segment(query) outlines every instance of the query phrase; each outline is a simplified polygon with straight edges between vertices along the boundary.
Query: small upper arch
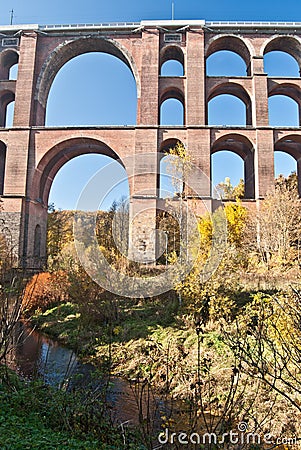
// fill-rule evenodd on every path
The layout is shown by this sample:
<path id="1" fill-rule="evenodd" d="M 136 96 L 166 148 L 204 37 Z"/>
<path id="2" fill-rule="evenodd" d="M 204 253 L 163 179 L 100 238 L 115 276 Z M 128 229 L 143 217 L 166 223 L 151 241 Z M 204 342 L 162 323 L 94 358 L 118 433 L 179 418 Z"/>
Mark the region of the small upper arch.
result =
<path id="1" fill-rule="evenodd" d="M 160 74 L 162 74 L 162 68 L 164 64 L 170 61 L 175 61 L 179 63 L 182 67 L 182 75 L 186 74 L 185 73 L 184 57 L 184 53 L 181 47 L 177 45 L 170 45 L 163 47 L 160 53 Z"/>
<path id="2" fill-rule="evenodd" d="M 10 77 L 10 69 L 19 62 L 19 53 L 14 49 L 7 49 L 0 52 L 0 79 L 3 80 L 8 80 Z"/>
<path id="3" fill-rule="evenodd" d="M 297 170 L 298 193 L 301 198 L 301 135 L 295 134 L 289 135 L 284 136 L 276 141 L 274 145 L 274 152 L 281 152 L 285 154 L 290 155 L 296 162 L 296 166 Z"/>
<path id="4" fill-rule="evenodd" d="M 167 100 L 172 98 L 177 100 L 181 102 L 184 108 L 184 93 L 179 89 L 175 87 L 171 87 L 163 91 L 160 97 L 160 105 Z"/>
<path id="5" fill-rule="evenodd" d="M 5 90 L 0 91 L 0 127 L 6 127 L 7 125 L 7 111 L 8 105 L 15 101 L 15 93 L 9 90 L 5 89 Z"/>
<path id="6" fill-rule="evenodd" d="M 230 35 L 221 35 L 215 36 L 211 39 L 209 41 L 206 47 L 205 52 L 206 58 L 207 58 L 214 53 L 225 50 L 233 52 L 237 54 L 244 60 L 246 67 L 247 75 L 250 75 L 250 64 L 251 58 L 254 52 L 251 48 L 249 43 L 248 43 L 240 37 L 234 35 Z"/>
<path id="7" fill-rule="evenodd" d="M 255 198 L 255 181 L 254 158 L 254 145 L 246 136 L 235 133 L 231 133 L 223 136 L 217 139 L 213 144 L 211 148 L 211 155 L 212 155 L 218 152 L 227 151 L 232 152 L 241 157 L 244 162 L 244 198 L 248 198 L 251 199 Z"/>
<path id="8" fill-rule="evenodd" d="M 244 102 L 247 107 L 251 102 L 251 100 L 249 95 L 245 88 L 241 85 L 237 83 L 229 82 L 225 82 L 227 83 L 220 83 L 213 87 L 210 92 L 209 92 L 207 101 L 209 101 L 215 97 L 224 94 L 234 95 Z"/>
<path id="9" fill-rule="evenodd" d="M 286 153 L 292 156 L 296 161 L 300 161 L 301 159 L 301 135 L 294 134 L 292 135 L 287 135 L 276 141 L 274 145 L 274 150 L 277 151 L 281 151 Z"/>
<path id="10" fill-rule="evenodd" d="M 4 191 L 4 183 L 5 173 L 6 155 L 7 147 L 5 143 L 1 141 L 0 142 L 0 195 L 3 195 Z"/>
<path id="11" fill-rule="evenodd" d="M 169 153 L 171 149 L 175 148 L 177 144 L 182 144 L 184 147 L 184 145 L 181 140 L 180 140 L 176 138 L 168 138 L 161 142 L 159 149 L 159 151 L 162 155 L 167 154 Z"/>
<path id="12" fill-rule="evenodd" d="M 279 36 L 274 36 L 269 39 L 269 41 L 264 43 L 261 49 L 261 57 L 268 53 L 274 51 L 280 51 L 288 54 L 292 56 L 297 62 L 299 66 L 299 71 L 301 67 L 301 41 L 299 37 L 291 36 L 281 36 L 277 35 Z"/>
<path id="13" fill-rule="evenodd" d="M 237 154 L 244 160 L 249 156 L 254 153 L 254 146 L 252 142 L 245 136 L 240 134 L 235 133 L 231 133 L 223 136 L 215 140 L 211 148 L 211 154 L 222 150 L 226 150 L 231 151 Z"/>
<path id="14" fill-rule="evenodd" d="M 289 97 L 295 101 L 300 107 L 301 105 L 301 90 L 299 86 L 293 83 L 279 83 L 281 84 L 276 84 L 270 87 L 268 92 L 268 96 L 270 97 L 276 95 L 281 95 Z"/>
<path id="15" fill-rule="evenodd" d="M 15 100 L 15 94 L 13 91 L 6 89 L 2 90 L 0 90 L 0 99 L 1 105 L 6 107 L 9 103 Z"/>

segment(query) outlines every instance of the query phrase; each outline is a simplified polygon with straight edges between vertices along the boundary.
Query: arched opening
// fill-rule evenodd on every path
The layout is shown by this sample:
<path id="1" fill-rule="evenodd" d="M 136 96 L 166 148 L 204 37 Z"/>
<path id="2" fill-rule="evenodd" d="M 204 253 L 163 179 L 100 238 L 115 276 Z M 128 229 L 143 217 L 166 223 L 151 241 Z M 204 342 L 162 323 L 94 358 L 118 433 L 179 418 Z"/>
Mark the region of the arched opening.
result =
<path id="1" fill-rule="evenodd" d="M 0 195 L 3 195 L 4 191 L 4 186 L 5 172 L 6 154 L 6 145 L 2 142 L 0 140 Z"/>
<path id="2" fill-rule="evenodd" d="M 226 58 L 233 63 L 234 63 L 235 67 L 235 71 L 239 69 L 239 73 L 243 67 L 239 61 L 232 53 L 234 53 L 240 57 L 244 62 L 244 75 L 250 75 L 250 64 L 251 56 L 250 51 L 248 47 L 244 41 L 240 38 L 234 35 L 224 35 L 220 36 L 217 36 L 210 40 L 207 47 L 206 52 L 206 57 L 209 61 L 210 56 L 218 52 L 227 52 L 225 53 L 221 53 L 216 57 L 218 61 L 218 65 L 214 57 L 212 60 L 217 66 L 219 71 L 223 70 L 230 70 L 230 73 L 234 68 L 225 67 Z M 207 74 L 209 75 L 211 70 L 210 65 L 211 65 L 211 58 L 210 60 Z M 241 73 L 238 75 L 241 76 Z"/>
<path id="3" fill-rule="evenodd" d="M 113 39 L 92 36 L 92 37 L 75 39 L 71 41 L 62 43 L 55 48 L 44 63 L 37 80 L 35 96 L 36 101 L 35 120 L 35 124 L 41 126 L 45 125 L 45 118 L 47 101 L 50 89 L 55 78 L 61 68 L 69 61 L 76 57 L 90 53 L 105 54 L 117 57 L 121 61 L 129 68 L 136 82 L 137 98 L 139 99 L 141 90 L 139 73 L 134 60 L 132 56 L 126 48 L 118 42 Z M 74 89 L 84 86 L 81 79 Z M 121 106 L 118 103 L 118 108 Z M 84 73 L 86 74 L 84 67 Z"/>
<path id="4" fill-rule="evenodd" d="M 173 60 L 167 60 L 161 67 L 161 71 L 160 75 L 162 76 L 179 77 L 184 75 L 184 70 L 183 66 L 179 61 Z"/>
<path id="5" fill-rule="evenodd" d="M 17 63 L 12 66 L 11 67 L 9 71 L 9 80 L 17 80 L 18 74 L 18 63 Z"/>
<path id="6" fill-rule="evenodd" d="M 162 102 L 160 108 L 160 119 L 159 121 L 160 125 L 168 125 L 183 126 L 185 122 L 184 119 L 184 107 L 182 101 L 178 99 L 174 98 L 168 98 Z"/>
<path id="7" fill-rule="evenodd" d="M 300 76 L 301 54 L 301 43 L 295 38 L 291 36 L 282 36 L 274 38 L 269 42 L 268 42 L 263 51 L 265 65 L 265 69 L 269 76 L 275 76 L 274 73 L 282 73 L 285 75 L 276 75 L 279 76 Z M 292 59 L 282 54 L 283 53 L 292 57 L 296 61 L 298 72 L 296 69 L 296 65 Z M 272 67 L 269 65 L 272 64 Z"/>
<path id="8" fill-rule="evenodd" d="M 64 65 L 57 74 L 50 89 L 46 112 L 46 126 L 81 125 L 132 125 L 136 123 L 137 94 L 135 81 L 129 68 L 116 57 L 108 54 L 92 52 L 80 55 L 75 57 Z"/>
<path id="9" fill-rule="evenodd" d="M 255 195 L 255 182 L 254 159 L 254 151 L 252 143 L 245 137 L 235 134 L 230 134 L 222 137 L 215 141 L 211 150 L 211 186 L 213 188 L 220 183 L 228 183 L 228 178 L 233 188 L 234 187 L 240 184 L 240 180 L 243 180 L 243 194 L 240 189 L 240 195 L 247 199 L 254 199 Z M 212 190 L 212 195 L 214 195 L 214 188 Z M 236 191 L 232 196 L 236 195 Z"/>
<path id="10" fill-rule="evenodd" d="M 174 45 L 170 45 L 163 48 L 161 52 L 160 59 L 160 76 L 182 76 L 185 74 L 184 65 L 184 54 L 180 46 Z"/>
<path id="11" fill-rule="evenodd" d="M 91 178 L 99 171 L 102 171 L 98 181 L 102 184 L 104 179 L 111 180 L 111 185 L 108 193 L 101 203 L 101 197 L 102 187 L 98 185 L 99 199 L 99 209 L 108 211 L 114 202 L 118 202 L 123 197 L 129 197 L 129 188 L 127 175 L 124 167 L 110 156 L 93 153 L 75 156 L 61 167 L 56 174 L 52 183 L 49 195 L 49 204 L 53 204 L 57 207 L 64 210 L 76 210 L 78 200 L 83 190 Z M 87 198 L 86 206 L 86 210 L 92 210 L 96 200 Z M 97 190 L 97 183 L 95 187 Z"/>
<path id="12" fill-rule="evenodd" d="M 287 53 L 283 51 L 275 51 L 277 50 L 264 54 L 264 70 L 266 74 L 270 77 L 299 77 L 300 75 L 299 70 L 300 72 L 299 66 L 295 58 Z"/>
<path id="13" fill-rule="evenodd" d="M 207 76 L 213 76 L 217 77 L 224 76 L 239 76 L 239 77 L 247 75 L 247 69 L 246 64 L 242 57 L 236 53 L 232 51 L 226 50 L 222 50 L 214 53 L 209 56 L 206 61 L 206 72 Z"/>
<path id="14" fill-rule="evenodd" d="M 34 235 L 34 249 L 33 254 L 34 258 L 40 258 L 41 254 L 41 229 L 40 225 L 36 225 Z"/>
<path id="15" fill-rule="evenodd" d="M 226 150 L 220 150 L 211 155 L 211 166 L 212 174 L 211 172 L 212 186 L 213 190 L 212 195 L 214 197 L 226 199 L 230 199 L 234 198 L 240 187 L 241 179 L 244 184 L 244 161 L 242 157 L 233 152 Z"/>
<path id="16" fill-rule="evenodd" d="M 287 177 L 293 172 L 297 173 L 297 163 L 294 157 L 287 153 L 279 150 L 275 151 L 274 158 L 274 172 L 275 178 L 279 177 L 280 176 Z"/>
<path id="17" fill-rule="evenodd" d="M 15 96 L 13 92 L 7 90 L 0 92 L 0 126 L 3 127 L 12 127 L 13 125 L 14 108 L 14 104 Z"/>
<path id="18" fill-rule="evenodd" d="M 3 80 L 12 80 L 16 79 L 18 67 L 19 56 L 17 52 L 9 49 L 10 50 L 5 50 L 0 53 L 0 79 Z"/>
<path id="19" fill-rule="evenodd" d="M 247 114 L 246 107 L 245 103 L 234 95 L 226 94 L 222 94 L 214 97 L 208 103 L 208 125 L 221 126 L 246 126 L 247 120 Z"/>
<path id="20" fill-rule="evenodd" d="M 275 177 L 282 175 L 287 178 L 292 172 L 296 172 L 297 176 L 298 190 L 299 196 L 301 196 L 301 136 L 297 135 L 288 135 L 276 142 L 274 147 L 275 153 Z"/>
<path id="21" fill-rule="evenodd" d="M 60 143 L 48 151 L 38 164 L 31 184 L 30 197 L 32 201 L 29 206 L 31 212 L 28 216 L 29 244 L 27 255 L 35 255 L 34 245 L 29 243 L 34 241 L 33 231 L 36 225 L 37 217 L 41 228 L 41 260 L 46 257 L 47 211 L 49 202 L 54 203 L 56 208 L 73 210 L 78 209 L 91 212 L 104 211 L 105 217 L 109 215 L 110 209 L 116 210 L 118 202 L 123 198 L 129 196 L 129 184 L 127 174 L 118 156 L 109 146 L 98 140 L 87 138 L 74 138 Z M 120 227 L 120 231 L 128 232 L 128 226 Z M 78 202 L 80 195 L 82 199 L 78 208 Z M 72 232 L 72 216 L 70 211 L 71 223 L 71 234 Z M 106 231 L 111 235 L 112 227 Z M 122 205 L 123 211 L 129 211 Z"/>
<path id="22" fill-rule="evenodd" d="M 185 187 L 185 182 L 182 165 L 176 157 L 171 154 L 172 149 L 176 155 L 177 150 L 184 147 L 182 142 L 175 138 L 171 138 L 162 142 L 160 149 L 159 158 L 158 177 L 157 181 L 158 195 L 160 199 L 173 199 L 163 203 L 164 207 L 160 209 L 161 202 L 158 202 L 157 217 L 157 223 L 156 228 L 158 232 L 157 249 L 158 263 L 168 265 L 171 254 L 180 254 L 180 244 L 181 226 L 184 227 L 186 209 L 183 213 L 182 219 L 178 216 L 180 207 L 179 202 L 183 195 Z"/>
<path id="23" fill-rule="evenodd" d="M 222 113 L 222 109 L 220 112 L 218 106 L 215 108 L 213 105 L 213 115 L 217 110 L 221 117 L 219 120 L 223 120 L 228 119 L 229 114 L 233 111 L 233 115 L 237 114 L 237 117 L 233 117 L 233 121 L 243 122 L 244 120 L 240 116 L 241 113 L 245 116 L 245 121 L 247 125 L 252 125 L 252 108 L 251 99 L 249 95 L 245 89 L 240 85 L 236 83 L 230 82 L 223 83 L 216 83 L 210 90 L 207 100 L 208 104 L 212 99 L 218 96 L 227 95 L 230 97 L 220 98 L 219 102 L 224 102 L 226 107 L 228 105 L 230 112 L 227 110 L 227 115 Z M 241 112 L 241 104 L 237 104 L 237 113 L 232 108 L 231 102 L 233 102 L 233 96 L 235 102 L 238 98 L 243 102 L 245 106 L 245 112 Z M 208 112 L 209 114 L 209 107 Z"/>
<path id="24" fill-rule="evenodd" d="M 31 187 L 30 197 L 46 208 L 48 204 L 49 193 L 54 179 L 58 172 L 68 162 L 83 155 L 97 154 L 95 156 L 108 157 L 112 160 L 118 161 L 119 165 L 122 163 L 117 153 L 104 143 L 96 139 L 95 138 L 74 138 L 60 143 L 51 148 L 43 157 L 38 164 Z M 103 176 L 105 173 L 101 173 L 103 185 L 111 187 L 120 181 L 119 174 L 117 174 L 117 179 L 113 176 Z M 88 172 L 88 177 L 90 177 L 95 173 L 94 160 Z M 73 177 L 73 183 L 78 182 L 70 170 L 70 177 Z M 97 169 L 103 166 L 103 159 L 101 165 L 97 165 Z M 83 162 L 79 162 L 79 168 Z M 91 165 L 91 161 L 87 166 Z M 93 198 L 95 202 L 95 194 Z"/>
<path id="25" fill-rule="evenodd" d="M 14 115 L 15 101 L 11 101 L 7 106 L 6 108 L 5 119 L 5 127 L 7 128 L 11 128 L 13 125 Z"/>
<path id="26" fill-rule="evenodd" d="M 158 187 L 159 197 L 164 199 L 165 198 L 173 198 L 178 197 L 182 194 L 184 186 L 181 180 L 181 174 L 175 157 L 170 154 L 170 150 L 175 148 L 179 144 L 183 145 L 179 140 L 175 139 L 168 139 L 162 143 L 160 150 L 159 157 L 159 168 Z"/>
<path id="27" fill-rule="evenodd" d="M 269 122 L 270 126 L 284 127 L 289 126 L 295 127 L 299 127 L 299 106 L 297 102 L 293 99 L 285 95 L 277 95 L 279 94 L 270 96 L 268 100 L 269 114 Z"/>

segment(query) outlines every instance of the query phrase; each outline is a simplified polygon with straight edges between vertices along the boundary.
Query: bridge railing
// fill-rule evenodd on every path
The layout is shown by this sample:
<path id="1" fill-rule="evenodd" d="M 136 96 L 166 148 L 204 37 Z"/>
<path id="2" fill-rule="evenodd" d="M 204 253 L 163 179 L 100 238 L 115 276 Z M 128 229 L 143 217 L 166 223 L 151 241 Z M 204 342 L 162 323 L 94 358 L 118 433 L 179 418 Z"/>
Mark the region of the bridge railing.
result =
<path id="1" fill-rule="evenodd" d="M 270 28 L 270 27 L 274 28 L 301 27 L 301 22 L 284 22 L 256 21 L 206 21 L 205 23 L 206 27 L 217 27 L 215 26 L 222 27 L 249 27 L 266 28 Z"/>

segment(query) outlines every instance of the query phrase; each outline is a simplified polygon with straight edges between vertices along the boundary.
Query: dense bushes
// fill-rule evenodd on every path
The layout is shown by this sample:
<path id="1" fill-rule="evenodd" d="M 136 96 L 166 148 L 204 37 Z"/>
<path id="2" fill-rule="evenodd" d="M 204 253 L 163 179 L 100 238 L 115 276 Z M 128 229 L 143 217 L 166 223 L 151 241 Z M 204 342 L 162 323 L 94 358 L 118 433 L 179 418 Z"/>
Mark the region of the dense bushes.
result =
<path id="1" fill-rule="evenodd" d="M 68 300 L 69 293 L 68 290 L 69 289 L 68 274 L 63 271 L 56 271 L 51 273 L 40 273 L 33 276 L 27 284 L 23 300 L 23 308 L 29 313 L 33 312 L 37 309 L 41 309 L 43 310 L 54 304 Z"/>

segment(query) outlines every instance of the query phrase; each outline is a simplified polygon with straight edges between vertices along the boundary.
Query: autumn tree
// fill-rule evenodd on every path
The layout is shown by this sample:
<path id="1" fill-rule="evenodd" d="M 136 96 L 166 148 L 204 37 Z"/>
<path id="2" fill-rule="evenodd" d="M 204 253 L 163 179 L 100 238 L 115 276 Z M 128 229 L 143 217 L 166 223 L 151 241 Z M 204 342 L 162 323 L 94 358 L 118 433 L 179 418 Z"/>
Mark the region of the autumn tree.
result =
<path id="1" fill-rule="evenodd" d="M 116 248 L 124 255 L 127 256 L 129 243 L 129 203 L 126 197 L 121 197 L 120 201 L 114 201 L 109 211 L 112 217 L 112 234 Z"/>
<path id="2" fill-rule="evenodd" d="M 294 170 L 290 175 L 286 177 L 281 174 L 275 179 L 275 184 L 276 188 L 280 188 L 284 187 L 288 189 L 289 191 L 293 192 L 298 193 L 298 178 L 297 174 Z"/>
<path id="3" fill-rule="evenodd" d="M 301 207 L 298 193 L 291 183 L 284 180 L 279 183 L 279 177 L 276 183 L 275 190 L 267 195 L 265 199 L 260 203 L 257 218 L 257 247 L 262 261 L 269 267 L 273 264 L 282 265 L 290 264 L 296 258 L 300 237 L 300 227 Z"/>
<path id="4" fill-rule="evenodd" d="M 49 207 L 48 219 L 47 238 L 47 244 L 48 262 L 51 267 L 56 265 L 56 262 L 61 251 L 63 250 L 64 246 L 73 240 L 73 211 L 64 211 L 55 208 L 55 207 L 52 203 Z"/>
<path id="5" fill-rule="evenodd" d="M 27 283 L 23 298 L 22 305 L 27 312 L 33 312 L 37 309 L 45 310 L 51 306 L 67 300 L 69 296 L 68 290 L 69 288 L 67 273 L 61 270 L 60 270 L 49 273 L 49 272 L 40 273 L 33 276 Z"/>
<path id="6" fill-rule="evenodd" d="M 224 181 L 225 182 L 221 182 L 215 186 L 215 192 L 217 195 L 217 197 L 226 200 L 231 200 L 240 199 L 244 197 L 244 182 L 241 178 L 237 186 L 233 186 L 229 177 L 226 177 Z"/>
<path id="7" fill-rule="evenodd" d="M 240 201 L 228 203 L 224 208 L 220 208 L 211 215 L 208 214 L 200 218 L 199 224 L 200 242 L 200 250 L 198 259 L 193 269 L 183 282 L 176 287 L 181 293 L 187 304 L 189 310 L 193 313 L 200 313 L 208 318 L 213 317 L 225 316 L 230 317 L 234 311 L 235 307 L 233 299 L 231 299 L 231 292 L 238 288 L 239 278 L 237 275 L 247 263 L 243 250 L 244 232 L 248 218 L 248 213 L 246 208 L 241 205 Z M 210 276 L 204 280 L 203 271 L 206 266 L 206 262 L 211 256 L 214 233 L 214 227 L 218 227 L 223 221 L 226 226 L 226 236 L 227 240 L 220 248 L 221 253 L 218 265 Z M 222 236 L 214 237 L 217 239 Z"/>
<path id="8" fill-rule="evenodd" d="M 271 295 L 260 293 L 254 295 L 253 300 L 244 307 L 232 324 L 225 324 L 222 328 L 224 340 L 242 362 L 240 369 L 254 379 L 259 379 L 267 386 L 287 400 L 295 409 L 301 413 L 300 397 L 301 393 L 301 313 L 300 306 L 301 294 L 299 290 L 295 289 L 289 291 Z"/>

